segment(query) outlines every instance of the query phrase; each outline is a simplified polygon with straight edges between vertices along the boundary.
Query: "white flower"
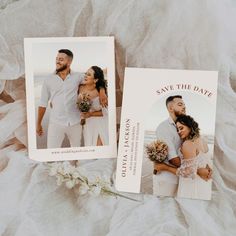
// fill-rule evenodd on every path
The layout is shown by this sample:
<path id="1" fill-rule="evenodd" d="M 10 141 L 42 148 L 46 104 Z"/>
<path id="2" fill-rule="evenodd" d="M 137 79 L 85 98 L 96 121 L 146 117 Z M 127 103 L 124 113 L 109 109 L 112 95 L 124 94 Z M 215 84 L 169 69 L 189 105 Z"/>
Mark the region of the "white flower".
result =
<path id="1" fill-rule="evenodd" d="M 100 178 L 97 176 L 91 173 L 90 174 L 87 178 L 88 178 L 89 183 L 94 183 L 94 184 L 100 181 Z"/>
<path id="2" fill-rule="evenodd" d="M 102 180 L 107 183 L 110 183 L 111 181 L 110 176 L 106 175 L 108 174 L 103 174 L 102 176 Z"/>
<path id="3" fill-rule="evenodd" d="M 75 166 L 73 166 L 67 161 L 65 162 L 63 162 L 63 166 L 64 172 L 63 170 L 64 174 L 70 174 L 74 172 L 75 170 Z"/>
<path id="4" fill-rule="evenodd" d="M 79 190 L 79 194 L 82 195 L 86 194 L 88 192 L 89 188 L 89 186 L 88 185 L 83 183 L 83 184 L 80 185 Z"/>
<path id="5" fill-rule="evenodd" d="M 55 176 L 57 173 L 58 167 L 56 165 L 52 165 L 54 166 L 51 166 L 49 172 L 49 176 Z"/>
<path id="6" fill-rule="evenodd" d="M 64 177 L 60 175 L 57 175 L 57 185 L 60 186 L 64 181 Z"/>
<path id="7" fill-rule="evenodd" d="M 80 175 L 84 177 L 87 176 L 87 171 L 82 167 L 78 166 L 76 169 L 80 174 Z"/>
<path id="8" fill-rule="evenodd" d="M 66 181 L 66 184 L 65 184 L 67 188 L 71 189 L 75 186 L 76 182 L 73 178 L 72 180 Z"/>
<path id="9" fill-rule="evenodd" d="M 72 174 L 72 176 L 74 179 L 81 178 L 81 176 L 79 172 L 75 170 Z"/>
<path id="10" fill-rule="evenodd" d="M 62 165 L 58 165 L 57 170 L 59 173 L 64 174 L 63 168 Z"/>
<path id="11" fill-rule="evenodd" d="M 101 192 L 101 186 L 97 185 L 97 186 L 92 187 L 89 193 L 94 196 L 99 196 Z"/>

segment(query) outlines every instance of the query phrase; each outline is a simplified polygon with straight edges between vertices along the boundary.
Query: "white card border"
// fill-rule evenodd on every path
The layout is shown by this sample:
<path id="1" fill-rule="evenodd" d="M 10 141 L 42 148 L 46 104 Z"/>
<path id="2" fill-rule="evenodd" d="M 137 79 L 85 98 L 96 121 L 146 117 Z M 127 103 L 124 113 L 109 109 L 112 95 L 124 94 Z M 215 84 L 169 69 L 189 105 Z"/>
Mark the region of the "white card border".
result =
<path id="1" fill-rule="evenodd" d="M 217 79 L 212 85 L 210 81 L 201 81 L 201 83 L 205 83 L 206 87 L 210 87 L 216 93 L 212 101 L 212 105 L 215 106 L 214 114 L 214 118 L 212 121 L 215 125 L 216 111 L 217 94 L 218 78 L 218 72 L 216 71 L 185 70 L 165 69 L 142 68 L 128 67 L 125 70 L 125 72 L 122 105 L 119 140 L 118 154 L 117 163 L 116 180 L 115 185 L 117 190 L 120 191 L 125 192 L 140 193 L 141 183 L 142 166 L 143 158 L 143 152 L 144 134 L 142 115 L 132 114 L 133 123 L 140 121 L 140 132 L 138 150 L 138 156 L 136 166 L 136 174 L 132 175 L 131 171 L 128 170 L 128 166 L 129 158 L 125 162 L 124 155 L 125 153 L 124 148 L 125 140 L 124 136 L 125 132 L 125 127 L 124 120 L 130 116 L 131 116 L 132 111 L 129 111 L 129 107 L 132 106 L 131 100 L 133 99 L 130 93 L 131 90 L 130 85 L 132 79 L 134 81 L 141 80 L 145 82 L 144 77 L 155 76 L 155 72 L 157 72 L 156 76 L 159 74 L 159 77 L 153 78 L 159 81 L 159 85 L 161 88 L 167 81 L 161 80 L 162 76 L 161 77 L 162 73 L 166 79 L 169 73 L 171 80 L 167 82 L 169 83 L 170 81 L 175 79 L 175 73 L 181 74 L 182 73 L 190 73 L 192 77 L 197 78 L 201 73 L 205 73 L 212 77 Z M 145 91 L 139 95 L 141 96 L 145 96 Z M 160 98 L 166 95 L 167 94 L 161 95 L 160 94 Z M 145 90 L 145 86 L 143 86 L 143 90 Z M 156 90 L 155 86 L 153 89 Z"/>
<path id="2" fill-rule="evenodd" d="M 52 161 L 73 160 L 79 160 L 101 158 L 117 158 L 117 150 L 116 127 L 116 112 L 115 89 L 115 68 L 114 45 L 114 37 L 62 37 L 40 38 L 25 38 L 24 41 L 25 70 L 26 84 L 27 117 L 28 139 L 28 148 L 29 158 L 42 162 Z M 32 45 L 35 43 L 56 43 L 58 42 L 64 43 L 77 42 L 105 42 L 108 48 L 109 54 L 107 60 L 107 77 L 111 79 L 108 80 L 109 119 L 108 117 L 109 125 L 109 145 L 105 146 L 78 147 L 68 148 L 46 149 L 36 149 L 36 133 L 34 95 L 33 68 L 31 59 L 32 49 Z"/>

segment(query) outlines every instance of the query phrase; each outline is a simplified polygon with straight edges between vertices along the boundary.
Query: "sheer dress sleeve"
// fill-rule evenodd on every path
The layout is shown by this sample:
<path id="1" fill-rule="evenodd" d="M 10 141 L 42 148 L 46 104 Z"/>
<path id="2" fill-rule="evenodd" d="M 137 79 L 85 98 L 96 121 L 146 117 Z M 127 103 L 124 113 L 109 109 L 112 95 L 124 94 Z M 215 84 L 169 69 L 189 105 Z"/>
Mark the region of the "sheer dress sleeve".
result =
<path id="1" fill-rule="evenodd" d="M 190 159 L 183 159 L 181 163 L 181 165 L 177 170 L 176 175 L 179 176 L 186 178 L 190 178 L 194 179 L 196 177 L 197 173 L 198 166 L 197 159 L 198 158 L 192 158 Z"/>

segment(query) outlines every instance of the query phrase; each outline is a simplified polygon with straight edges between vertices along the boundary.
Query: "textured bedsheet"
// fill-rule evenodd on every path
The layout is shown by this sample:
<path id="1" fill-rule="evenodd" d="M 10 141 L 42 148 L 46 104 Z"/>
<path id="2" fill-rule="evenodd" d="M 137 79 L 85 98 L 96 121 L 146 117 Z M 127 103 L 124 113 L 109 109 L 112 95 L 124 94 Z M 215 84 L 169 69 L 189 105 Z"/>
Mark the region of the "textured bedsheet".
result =
<path id="1" fill-rule="evenodd" d="M 0 100 L 0 235 L 7 236 L 50 235 L 113 236 L 127 235 L 131 236 L 152 235 L 213 235 L 236 235 L 236 230 L 236 92 L 236 29 L 234 25 L 236 21 L 236 5 L 235 1 L 191 0 L 176 1 L 172 0 L 131 0 L 127 1 L 91 0 L 46 1 L 42 0 L 1 0 L 0 8 L 0 87 L 14 98 L 16 102 L 9 104 Z M 48 176 L 45 165 L 30 161 L 22 144 L 26 145 L 26 121 L 24 75 L 23 44 L 24 37 L 109 36 L 116 36 L 117 113 L 119 114 L 125 66 L 138 67 L 184 69 L 218 70 L 219 74 L 213 184 L 213 195 L 211 201 L 206 201 L 166 198 L 158 198 L 148 195 L 129 195 L 140 199 L 140 203 L 122 198 L 106 197 L 96 197 L 88 195 L 78 197 L 77 193 L 62 186 L 57 186 L 54 178 Z M 101 176 L 114 176 L 115 160 L 97 160 L 80 162 L 89 172 Z"/>

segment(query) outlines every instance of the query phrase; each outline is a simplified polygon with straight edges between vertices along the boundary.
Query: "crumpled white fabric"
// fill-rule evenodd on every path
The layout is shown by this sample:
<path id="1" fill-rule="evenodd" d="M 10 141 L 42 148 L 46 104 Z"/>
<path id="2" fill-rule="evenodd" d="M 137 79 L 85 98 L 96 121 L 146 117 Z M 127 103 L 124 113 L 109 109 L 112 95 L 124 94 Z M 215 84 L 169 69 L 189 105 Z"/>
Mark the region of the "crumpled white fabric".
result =
<path id="1" fill-rule="evenodd" d="M 124 234 L 129 236 L 150 235 L 235 235 L 236 229 L 236 149 L 235 144 L 236 122 L 236 95 L 231 86 L 236 80 L 236 29 L 232 26 L 236 20 L 236 2 L 229 0 L 222 1 L 208 0 L 184 0 L 180 1 L 164 0 L 117 1 L 101 0 L 37 1 L 23 0 L 19 1 L 5 0 L 0 3 L 0 79 L 8 80 L 5 86 L 7 91 L 17 101 L 24 98 L 23 80 L 14 80 L 24 75 L 23 37 L 36 37 L 95 36 L 114 35 L 116 40 L 116 67 L 118 82 L 122 87 L 125 66 L 139 67 L 214 70 L 219 70 L 219 79 L 216 122 L 216 130 L 213 183 L 213 193 L 211 201 L 203 201 L 182 199 L 160 198 L 145 195 L 142 202 L 136 202 L 121 198 L 83 196 L 77 197 L 76 193 L 62 186 L 58 187 L 52 177 L 48 177 L 44 165 L 32 162 L 28 159 L 25 151 L 19 148 L 18 144 L 23 142 L 26 131 L 23 124 L 20 124 L 21 132 L 16 133 L 12 125 L 11 135 L 4 140 L 5 147 L 0 150 L 0 235 L 9 235 L 120 235 Z M 87 163 L 96 174 L 114 174 L 113 164 L 109 163 L 109 169 L 104 171 L 104 164 L 95 161 Z M 5 124 L 17 122 L 12 115 Z M 142 195 L 130 195 L 135 198 L 142 199 Z"/>

